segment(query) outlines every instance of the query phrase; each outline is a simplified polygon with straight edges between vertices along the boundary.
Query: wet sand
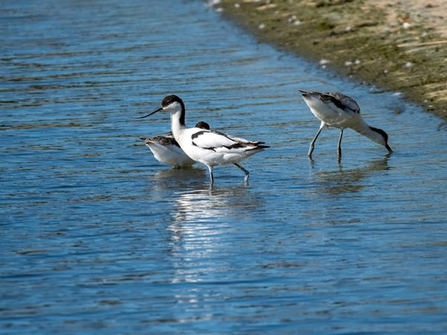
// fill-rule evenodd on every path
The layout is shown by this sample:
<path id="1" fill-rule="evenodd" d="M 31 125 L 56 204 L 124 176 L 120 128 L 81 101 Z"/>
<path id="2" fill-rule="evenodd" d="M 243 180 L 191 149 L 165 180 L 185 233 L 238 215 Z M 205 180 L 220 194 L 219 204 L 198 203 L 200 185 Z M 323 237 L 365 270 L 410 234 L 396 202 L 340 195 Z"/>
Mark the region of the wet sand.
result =
<path id="1" fill-rule="evenodd" d="M 226 17 L 252 33 L 262 42 L 270 43 L 279 48 L 314 61 L 343 75 L 350 76 L 354 79 L 387 90 L 402 92 L 407 99 L 422 105 L 427 110 L 447 119 L 447 0 L 405 0 L 399 1 L 383 0 L 222 0 L 215 2 L 214 7 Z"/>

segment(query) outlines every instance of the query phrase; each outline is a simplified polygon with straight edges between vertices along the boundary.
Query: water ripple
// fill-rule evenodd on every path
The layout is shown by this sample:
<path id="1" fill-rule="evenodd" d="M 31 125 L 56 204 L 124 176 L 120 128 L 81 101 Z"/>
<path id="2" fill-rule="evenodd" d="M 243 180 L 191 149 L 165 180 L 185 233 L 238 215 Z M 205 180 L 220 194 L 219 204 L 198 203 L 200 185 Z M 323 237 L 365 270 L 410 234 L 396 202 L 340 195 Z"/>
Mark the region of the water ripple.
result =
<path id="1" fill-rule="evenodd" d="M 0 328 L 4 334 L 93 332 L 97 334 L 124 333 L 236 333 L 315 333 L 444 334 L 446 327 L 446 196 L 447 138 L 441 120 L 402 100 L 402 96 L 346 81 L 309 63 L 260 44 L 227 23 L 200 1 L 164 1 L 150 7 L 145 1 L 44 1 L 8 0 L 0 3 L 3 38 L 1 47 L 0 149 L 1 213 Z M 244 186 L 242 171 L 230 165 L 215 168 L 216 186 L 210 190 L 207 170 L 198 164 L 184 171 L 159 165 L 139 138 L 164 134 L 169 131 L 169 116 L 161 114 L 143 121 L 136 118 L 158 107 L 166 94 L 179 94 L 186 103 L 188 124 L 204 119 L 215 129 L 239 136 L 264 141 L 272 147 L 242 163 L 250 172 L 250 186 Z M 387 130 L 394 153 L 389 157 L 375 144 L 351 131 L 344 134 L 344 159 L 339 163 L 335 155 L 338 132 L 330 129 L 321 134 L 311 162 L 307 157 L 307 148 L 319 125 L 298 94 L 298 90 L 341 90 L 357 99 L 367 122 Z"/>

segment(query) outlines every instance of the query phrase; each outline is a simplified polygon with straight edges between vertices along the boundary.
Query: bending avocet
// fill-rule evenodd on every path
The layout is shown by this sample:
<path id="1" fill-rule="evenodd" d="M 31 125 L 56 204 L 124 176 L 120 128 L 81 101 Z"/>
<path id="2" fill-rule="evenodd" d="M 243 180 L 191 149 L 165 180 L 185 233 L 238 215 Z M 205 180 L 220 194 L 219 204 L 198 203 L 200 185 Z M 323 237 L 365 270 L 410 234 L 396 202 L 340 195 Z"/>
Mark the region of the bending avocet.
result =
<path id="1" fill-rule="evenodd" d="M 363 119 L 360 113 L 360 108 L 354 99 L 340 93 L 334 92 L 323 93 L 315 92 L 309 92 L 300 90 L 303 98 L 313 114 L 321 121 L 320 127 L 309 147 L 308 156 L 311 157 L 314 149 L 314 144 L 323 129 L 329 126 L 341 129 L 337 147 L 338 158 L 341 158 L 341 144 L 344 128 L 350 128 L 367 137 L 371 140 L 382 145 L 387 149 L 389 153 L 393 152 L 388 143 L 388 136 L 386 132 L 381 129 L 369 126 Z"/>
<path id="2" fill-rule="evenodd" d="M 164 136 L 157 136 L 150 138 L 142 138 L 153 154 L 158 161 L 163 164 L 172 166 L 174 168 L 184 168 L 189 167 L 196 163 L 196 162 L 189 157 L 180 147 L 178 143 L 171 134 Z M 201 121 L 196 124 L 196 128 L 210 129 L 209 125 L 205 122 Z"/>

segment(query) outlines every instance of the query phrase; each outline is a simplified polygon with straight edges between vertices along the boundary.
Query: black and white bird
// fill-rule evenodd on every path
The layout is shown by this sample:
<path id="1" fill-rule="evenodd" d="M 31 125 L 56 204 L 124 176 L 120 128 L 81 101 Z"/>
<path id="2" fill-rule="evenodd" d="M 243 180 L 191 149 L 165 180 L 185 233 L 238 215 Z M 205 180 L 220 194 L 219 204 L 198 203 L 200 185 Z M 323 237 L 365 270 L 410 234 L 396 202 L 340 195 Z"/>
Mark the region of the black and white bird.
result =
<path id="1" fill-rule="evenodd" d="M 300 90 L 302 97 L 312 112 L 321 122 L 320 127 L 309 147 L 308 156 L 311 157 L 314 149 L 314 144 L 323 129 L 329 127 L 340 128 L 340 134 L 337 149 L 338 157 L 341 158 L 341 144 L 344 128 L 350 128 L 367 137 L 371 140 L 385 147 L 389 153 L 393 152 L 388 143 L 388 136 L 386 132 L 381 129 L 369 126 L 363 119 L 360 113 L 360 108 L 354 99 L 341 93 L 335 92 L 322 93 L 318 92 L 309 92 Z"/>
<path id="2" fill-rule="evenodd" d="M 196 163 L 196 162 L 189 157 L 180 147 L 180 146 L 173 136 L 170 134 L 165 136 L 157 136 L 150 138 L 142 138 L 151 151 L 154 156 L 160 163 L 171 166 L 176 169 L 185 168 L 189 167 Z M 210 129 L 208 123 L 201 121 L 196 124 L 195 128 Z"/>
<path id="3" fill-rule="evenodd" d="M 169 112 L 171 120 L 171 128 L 173 136 L 183 150 L 190 158 L 207 166 L 210 174 L 211 187 L 214 183 L 213 168 L 217 166 L 231 163 L 240 168 L 245 174 L 244 182 L 248 184 L 249 171 L 242 167 L 239 162 L 269 147 L 258 141 L 250 141 L 240 138 L 233 137 L 219 132 L 195 127 L 193 128 L 187 128 L 185 121 L 186 115 L 185 106 L 182 100 L 176 95 L 168 95 L 162 101 L 162 106 L 158 109 L 142 118 L 147 117 L 161 111 Z"/>

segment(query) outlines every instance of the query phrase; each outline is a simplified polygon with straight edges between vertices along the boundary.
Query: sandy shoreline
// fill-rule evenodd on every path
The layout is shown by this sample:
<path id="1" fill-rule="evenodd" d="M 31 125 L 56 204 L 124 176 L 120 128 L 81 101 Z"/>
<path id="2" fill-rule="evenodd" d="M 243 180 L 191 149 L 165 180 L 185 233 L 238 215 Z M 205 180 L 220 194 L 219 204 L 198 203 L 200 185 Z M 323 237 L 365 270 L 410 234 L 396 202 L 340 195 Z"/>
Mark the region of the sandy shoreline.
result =
<path id="1" fill-rule="evenodd" d="M 427 110 L 447 119 L 447 0 L 404 0 L 400 1 L 384 0 L 220 0 L 213 5 L 226 17 L 252 33 L 260 41 L 272 44 L 279 48 L 321 63 L 335 70 L 339 73 L 381 88 L 402 92 L 407 99 L 423 106 Z"/>

